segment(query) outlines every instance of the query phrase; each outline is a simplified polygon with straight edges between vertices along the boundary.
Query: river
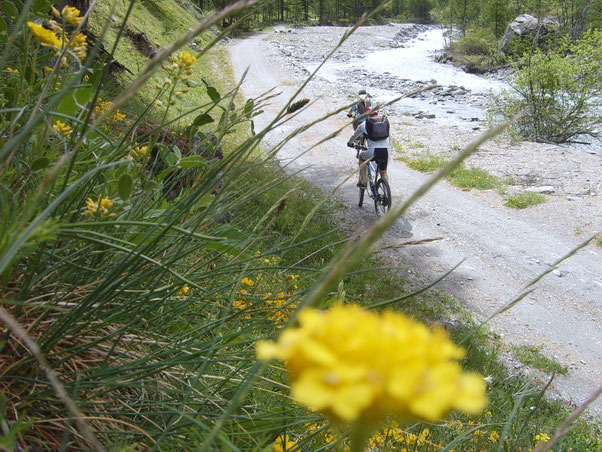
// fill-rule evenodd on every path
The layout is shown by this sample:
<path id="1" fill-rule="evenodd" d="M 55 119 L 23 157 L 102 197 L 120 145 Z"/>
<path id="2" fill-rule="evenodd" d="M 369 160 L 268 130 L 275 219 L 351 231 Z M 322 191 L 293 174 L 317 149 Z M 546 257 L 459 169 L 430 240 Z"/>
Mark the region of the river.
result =
<path id="1" fill-rule="evenodd" d="M 319 77 L 334 83 L 346 83 L 350 80 L 356 80 L 359 86 L 366 86 L 377 102 L 386 102 L 410 90 L 431 84 L 440 85 L 437 89 L 427 95 L 404 99 L 387 108 L 391 113 L 411 115 L 425 118 L 437 123 L 471 129 L 483 128 L 488 118 L 487 111 L 494 95 L 510 87 L 503 79 L 493 77 L 470 74 L 450 64 L 439 63 L 435 59 L 436 54 L 440 53 L 446 44 L 445 30 L 435 26 L 430 27 L 404 42 L 402 47 L 391 48 L 369 52 L 365 57 L 342 61 L 330 60 L 319 70 Z M 602 140 L 586 136 L 577 139 L 588 144 L 574 144 L 570 146 L 586 152 L 596 153 L 602 156 Z M 317 67 L 318 63 L 314 61 L 304 63 L 305 70 L 312 71 Z"/>
<path id="2" fill-rule="evenodd" d="M 362 58 L 357 58 L 346 62 L 329 61 L 319 70 L 319 76 L 331 82 L 340 83 L 348 80 L 350 73 L 361 80 L 365 74 L 366 83 L 370 86 L 370 92 L 378 102 L 386 102 L 400 95 L 400 85 L 410 88 L 432 84 L 441 85 L 435 95 L 403 99 L 390 108 L 405 114 L 417 115 L 421 112 L 436 116 L 428 118 L 436 122 L 474 128 L 475 123 L 486 120 L 486 106 L 492 93 L 498 93 L 506 86 L 502 80 L 467 73 L 453 65 L 436 62 L 434 56 L 444 48 L 445 42 L 444 29 L 430 26 L 427 30 L 410 39 L 401 47 L 371 52 Z M 305 65 L 306 69 L 311 71 L 317 67 L 317 63 L 312 62 Z M 384 80 L 383 87 L 377 87 L 374 80 Z M 391 79 L 397 82 L 391 84 Z"/>

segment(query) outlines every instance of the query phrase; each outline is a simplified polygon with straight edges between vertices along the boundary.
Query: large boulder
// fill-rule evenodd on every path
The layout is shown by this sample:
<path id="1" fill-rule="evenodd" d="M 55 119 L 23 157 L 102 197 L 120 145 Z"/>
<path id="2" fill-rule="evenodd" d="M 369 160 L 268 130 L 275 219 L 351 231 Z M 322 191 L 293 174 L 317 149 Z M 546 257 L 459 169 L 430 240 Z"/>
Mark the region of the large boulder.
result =
<path id="1" fill-rule="evenodd" d="M 515 18 L 513 22 L 508 25 L 504 34 L 500 41 L 499 47 L 501 51 L 506 52 L 510 42 L 518 37 L 528 36 L 535 37 L 539 42 L 544 35 L 558 30 L 560 26 L 558 20 L 552 17 L 546 17 L 543 21 L 539 21 L 536 17 L 528 14 L 524 14 Z"/>

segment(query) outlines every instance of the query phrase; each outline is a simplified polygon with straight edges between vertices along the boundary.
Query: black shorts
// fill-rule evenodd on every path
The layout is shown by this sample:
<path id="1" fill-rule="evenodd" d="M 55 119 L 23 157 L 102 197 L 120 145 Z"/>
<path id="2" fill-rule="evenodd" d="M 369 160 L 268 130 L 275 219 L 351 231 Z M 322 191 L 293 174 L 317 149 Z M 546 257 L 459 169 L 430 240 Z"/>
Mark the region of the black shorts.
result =
<path id="1" fill-rule="evenodd" d="M 384 171 L 387 169 L 388 157 L 388 149 L 386 148 L 375 148 L 374 150 L 374 154 L 373 161 L 375 161 L 377 165 L 379 171 Z"/>

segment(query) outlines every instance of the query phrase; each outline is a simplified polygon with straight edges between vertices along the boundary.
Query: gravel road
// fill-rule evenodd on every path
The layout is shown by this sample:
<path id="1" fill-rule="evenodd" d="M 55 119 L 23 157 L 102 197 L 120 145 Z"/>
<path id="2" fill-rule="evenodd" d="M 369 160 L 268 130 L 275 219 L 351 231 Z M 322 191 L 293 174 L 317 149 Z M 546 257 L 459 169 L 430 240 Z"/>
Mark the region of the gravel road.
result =
<path id="1" fill-rule="evenodd" d="M 442 288 L 465 301 L 478 318 L 485 318 L 518 294 L 529 282 L 589 237 L 602 230 L 602 156 L 561 146 L 509 141 L 498 139 L 487 143 L 465 163 L 483 169 L 501 178 L 515 181 L 507 188 L 510 192 L 532 187 L 553 187 L 545 203 L 523 210 L 505 208 L 503 195 L 495 191 L 463 191 L 443 181 L 412 207 L 405 218 L 392 228 L 383 239 L 384 244 L 399 244 L 408 240 L 441 239 L 424 245 L 388 249 L 386 253 L 391 262 L 403 268 L 404 276 L 418 282 L 438 277 L 464 259 L 464 263 L 442 284 Z M 509 344 L 540 346 L 543 353 L 570 368 L 568 376 L 556 377 L 551 387 L 552 392 L 573 403 L 581 404 L 602 382 L 602 248 L 591 244 L 563 262 L 534 286 L 535 290 L 511 310 L 495 318 L 489 326 Z M 267 123 L 308 75 L 300 63 L 316 62 L 327 55 L 346 30 L 336 26 L 275 31 L 232 42 L 230 48 L 235 73 L 238 78 L 249 68 L 242 89 L 245 97 L 255 97 L 273 88 L 282 95 L 272 99 L 255 122 L 256 131 Z M 346 124 L 347 118 L 341 114 L 312 128 L 285 145 L 276 156 L 288 173 L 298 172 L 326 192 L 330 192 L 356 170 L 355 153 L 344 145 L 352 130 L 349 126 L 338 136 L 308 151 L 311 146 Z M 436 124 L 432 121 L 404 115 L 392 109 L 390 115 L 393 136 L 407 155 L 429 153 L 449 157 L 483 131 Z M 298 126 L 351 102 L 360 86 L 352 82 L 356 77 L 349 76 L 349 85 L 334 84 L 317 77 L 306 86 L 300 96 L 316 100 L 292 120 L 267 135 L 266 146 L 268 150 Z M 412 35 L 413 26 L 397 25 L 363 27 L 347 41 L 335 58 L 344 60 L 362 51 L 366 42 L 379 42 L 382 47 L 403 45 L 404 36 Z M 355 233 L 367 229 L 376 219 L 370 204 L 360 209 L 356 207 L 357 190 L 354 175 L 335 192 L 334 198 L 345 206 L 336 215 L 345 231 Z M 406 197 L 428 179 L 429 175 L 413 171 L 400 161 L 393 159 L 389 171 L 394 203 Z M 541 379 L 545 377 L 508 357 L 509 371 Z M 602 414 L 602 401 L 598 400 L 590 411 L 596 416 Z"/>

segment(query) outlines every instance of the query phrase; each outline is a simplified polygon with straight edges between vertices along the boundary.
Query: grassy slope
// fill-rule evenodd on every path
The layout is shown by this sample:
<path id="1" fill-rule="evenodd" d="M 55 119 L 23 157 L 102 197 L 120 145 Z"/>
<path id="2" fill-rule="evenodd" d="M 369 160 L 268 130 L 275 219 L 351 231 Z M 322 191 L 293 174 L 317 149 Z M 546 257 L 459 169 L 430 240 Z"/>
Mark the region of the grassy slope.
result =
<path id="1" fill-rule="evenodd" d="M 142 32 L 157 50 L 174 41 L 204 18 L 198 10 L 188 10 L 173 0 L 136 2 L 132 10 L 125 30 L 115 52 L 115 58 L 136 76 L 149 59 L 137 51 L 135 45 L 129 37 L 130 33 Z M 174 114 L 187 112 L 210 101 L 205 85 L 202 80 L 215 87 L 222 93 L 232 89 L 232 72 L 227 60 L 227 49 L 223 46 L 216 46 L 200 57 L 194 67 L 197 75 L 189 94 L 180 98 L 174 110 Z M 104 46 L 108 51 L 112 48 L 122 25 L 122 19 L 126 16 L 129 2 L 98 2 L 89 27 L 97 35 L 101 35 L 105 22 L 110 24 L 105 34 Z M 137 100 L 141 104 L 147 104 L 153 99 L 154 91 L 152 87 L 157 83 L 163 83 L 165 72 L 159 71 L 148 84 L 148 89 L 142 90 Z M 216 36 L 212 33 L 196 36 L 194 49 L 185 45 L 183 49 L 197 57 L 199 52 L 194 50 L 203 48 Z M 117 76 L 118 83 L 125 85 L 135 77 L 124 71 Z M 130 105 L 130 108 L 140 108 L 141 106 Z M 190 115 L 187 120 L 192 119 L 194 115 Z"/>
<path id="2" fill-rule="evenodd" d="M 493 375 L 496 382 L 491 392 L 492 408 L 479 419 L 462 419 L 471 425 L 488 425 L 490 430 L 500 431 L 510 412 L 516 395 L 525 391 L 525 382 L 515 378 L 508 379 L 504 370 L 497 360 L 497 347 L 485 333 L 474 334 L 474 326 L 468 313 L 462 311 L 460 304 L 447 295 L 432 291 L 407 299 L 399 308 L 428 323 L 439 323 L 453 318 L 458 320 L 451 333 L 455 340 L 462 341 L 469 352 L 465 365 L 486 375 Z M 244 219 L 253 216 L 262 216 L 284 193 L 294 190 L 288 195 L 287 207 L 270 228 L 266 241 L 289 237 L 297 232 L 301 220 L 313 209 L 318 193 L 303 182 L 283 177 L 282 184 L 254 203 L 234 213 L 234 222 L 244 229 Z M 171 0 L 159 2 L 136 2 L 128 27 L 136 31 L 143 31 L 156 47 L 164 46 L 196 23 L 197 17 Z M 291 266 L 318 249 L 327 247 L 296 267 L 303 267 L 306 285 L 310 284 L 314 274 L 332 258 L 341 245 L 327 245 L 344 241 L 345 237 L 332 221 L 322 215 L 314 219 L 300 235 L 297 241 L 312 240 L 303 245 L 293 248 L 282 257 L 282 265 Z M 387 264 L 376 258 L 366 262 L 344 281 L 347 300 L 373 303 L 395 298 L 409 289 L 394 270 L 373 270 Z M 223 92 L 233 86 L 231 69 L 227 63 L 226 48 L 218 46 L 198 61 L 195 68 L 207 82 Z M 550 433 L 565 413 L 556 406 L 539 402 L 540 409 L 533 413 L 519 414 L 519 418 L 529 417 L 528 433 L 532 437 L 543 430 Z M 121 41 L 114 56 L 135 74 L 148 59 L 134 50 L 130 40 L 126 38 Z M 125 7 L 118 1 L 113 11 L 106 2 L 101 2 L 91 26 L 99 34 L 99 25 L 112 16 L 121 17 L 125 16 Z M 205 85 L 199 79 L 189 96 L 185 97 L 179 107 L 183 112 L 208 101 Z M 571 436 L 566 443 L 578 447 L 593 438 L 592 433 L 584 426 Z M 112 22 L 108 32 L 108 42 L 113 41 L 117 34 L 119 22 Z M 254 178 L 270 179 L 273 167 L 253 173 Z M 446 442 L 455 433 L 443 428 L 437 441 Z M 141 102 L 150 102 L 152 89 L 141 94 Z M 119 77 L 122 83 L 127 82 L 130 76 L 125 72 Z M 210 42 L 211 36 L 196 41 Z M 524 403 L 533 402 L 531 395 Z"/>

